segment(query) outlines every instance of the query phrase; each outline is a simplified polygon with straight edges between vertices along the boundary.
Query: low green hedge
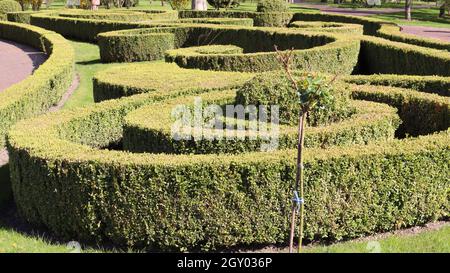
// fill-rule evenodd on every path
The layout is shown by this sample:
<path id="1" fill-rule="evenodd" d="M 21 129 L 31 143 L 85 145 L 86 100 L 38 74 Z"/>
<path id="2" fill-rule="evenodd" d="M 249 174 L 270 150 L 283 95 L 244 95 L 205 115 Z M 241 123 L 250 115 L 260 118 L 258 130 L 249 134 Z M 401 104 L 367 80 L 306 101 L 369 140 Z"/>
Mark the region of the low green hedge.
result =
<path id="1" fill-rule="evenodd" d="M 237 137 L 229 139 L 225 138 L 226 135 L 235 133 L 236 131 L 228 129 L 228 126 L 233 126 L 242 121 L 229 119 L 223 120 L 224 128 L 215 131 L 207 130 L 202 132 L 201 138 L 193 137 L 188 140 L 173 140 L 171 129 L 172 122 L 171 112 L 178 105 L 192 106 L 196 98 L 201 98 L 205 108 L 212 103 L 222 105 L 235 105 L 236 91 L 217 91 L 197 96 L 185 97 L 173 99 L 160 104 L 148 105 L 130 113 L 125 119 L 123 137 L 123 148 L 128 151 L 135 152 L 199 154 L 224 153 L 238 154 L 248 152 L 260 151 L 263 143 L 268 144 L 270 140 L 270 134 L 265 135 L 269 139 L 265 139 L 256 132 L 247 130 L 241 138 Z M 395 109 L 386 105 L 363 101 L 352 101 L 351 106 L 357 110 L 354 115 L 342 121 L 323 126 L 309 128 L 305 137 L 305 147 L 325 147 L 358 144 L 365 144 L 376 141 L 393 139 L 395 131 L 400 123 Z M 296 148 L 298 133 L 296 126 L 290 126 L 280 125 L 278 149 Z M 211 139 L 207 137 L 220 134 L 222 139 Z M 249 123 L 243 125 L 248 129 Z"/>
<path id="2" fill-rule="evenodd" d="M 193 155 L 135 154 L 118 151 L 97 149 L 121 140 L 123 124 L 127 114 L 141 106 L 156 102 L 163 103 L 168 97 L 167 91 L 157 91 L 116 100 L 112 100 L 75 110 L 67 110 L 18 123 L 9 133 L 8 140 L 13 191 L 19 212 L 31 223 L 45 226 L 63 238 L 77 239 L 106 240 L 118 245 L 131 246 L 147 246 L 159 249 L 212 249 L 237 245 L 279 243 L 286 241 L 289 228 L 291 189 L 295 176 L 296 150 L 284 150 L 268 153 L 258 152 L 235 155 Z M 305 238 L 317 240 L 336 240 L 353 238 L 369 234 L 422 224 L 449 215 L 450 203 L 448 196 L 450 183 L 448 179 L 450 152 L 449 145 L 450 131 L 446 131 L 421 137 L 342 147 L 306 149 L 305 184 L 306 215 Z M 381 92 L 387 97 L 391 92 L 379 87 L 370 87 L 373 93 Z M 435 99 L 436 95 L 420 93 L 426 98 Z M 397 89 L 409 95 L 418 93 Z M 398 100 L 397 96 L 392 96 L 394 105 Z M 361 90 L 362 97 L 367 90 Z"/>
<path id="3" fill-rule="evenodd" d="M 68 88 L 72 82 L 74 70 L 74 53 L 70 44 L 61 36 L 53 32 L 36 27 L 27 25 L 8 22 L 0 22 L 0 38 L 14 41 L 31 46 L 48 54 L 48 59 L 26 79 L 0 92 L 0 148 L 5 145 L 5 136 L 10 127 L 19 120 L 37 115 L 43 113 L 60 100 L 63 94 Z"/>
<path id="4" fill-rule="evenodd" d="M 236 88 L 241 85 L 254 76 L 253 74 L 213 71 L 206 71 L 185 69 L 179 68 L 176 64 L 157 62 L 151 64 L 147 63 L 124 64 L 109 68 L 96 73 L 93 79 L 93 90 L 94 100 L 97 102 L 131 96 L 138 94 L 160 91 L 169 94 L 174 91 L 181 90 L 190 93 L 189 90 L 195 89 L 204 92 L 208 90 L 214 90 L 218 89 L 223 90 Z M 123 77 L 123 71 L 127 71 L 127 77 Z"/>
<path id="5" fill-rule="evenodd" d="M 30 10 L 32 11 L 27 11 L 9 12 L 7 13 L 7 17 L 8 21 L 13 22 L 19 23 L 30 24 L 30 21 L 31 15 L 39 13 L 44 13 L 43 11 L 34 11 Z M 45 10 L 45 14 L 51 14 L 51 12 Z"/>
<path id="6" fill-rule="evenodd" d="M 178 20 L 178 11 L 167 11 L 145 10 L 136 10 L 119 9 L 115 10 L 102 10 L 98 11 L 76 10 L 61 11 L 58 16 L 65 17 L 73 18 L 94 19 L 102 20 L 121 21 L 131 21 L 129 22 L 137 21 L 160 20 Z"/>
<path id="7" fill-rule="evenodd" d="M 330 32 L 337 33 L 350 34 L 363 35 L 363 26 L 358 24 L 350 24 L 327 22 L 322 22 L 300 21 L 294 21 L 289 24 L 289 27 L 302 29 L 303 30 L 317 32 Z"/>
<path id="8" fill-rule="evenodd" d="M 397 133 L 400 136 L 414 136 L 430 134 L 434 132 L 447 130 L 450 125 L 450 106 L 448 98 L 433 94 L 429 94 L 412 90 L 390 87 L 384 87 L 364 85 L 353 86 L 353 97 L 356 99 L 363 99 L 383 103 L 387 103 L 397 108 L 400 117 L 403 121 Z"/>
<path id="9" fill-rule="evenodd" d="M 367 84 L 387 86 L 399 87 L 412 89 L 424 92 L 437 94 L 443 96 L 450 96 L 450 77 L 428 76 L 414 76 L 406 75 L 384 74 L 377 74 L 373 75 L 353 75 L 342 78 L 347 82 L 357 84 Z"/>
<path id="10" fill-rule="evenodd" d="M 316 71 L 344 74 L 350 74 L 356 65 L 359 51 L 359 41 L 333 34 L 304 32 L 293 29 L 265 28 L 253 28 L 237 26 L 194 25 L 184 24 L 183 25 L 157 26 L 147 29 L 125 30 L 100 34 L 100 39 L 104 38 L 105 42 L 99 44 L 102 52 L 114 59 L 114 53 L 126 48 L 129 56 L 139 56 L 134 59 L 130 58 L 125 60 L 143 61 L 148 60 L 145 56 L 153 56 L 154 46 L 142 46 L 153 38 L 147 34 L 166 32 L 175 34 L 175 43 L 174 48 L 185 47 L 180 49 L 166 51 L 165 58 L 167 62 L 174 62 L 184 68 L 197 68 L 206 70 L 241 71 L 249 72 L 275 70 L 279 69 L 279 65 L 274 47 L 276 45 L 282 50 L 295 48 L 296 60 L 296 69 L 309 68 Z M 231 44 L 243 48 L 245 54 L 200 54 L 195 46 L 204 45 L 214 45 L 217 44 Z M 111 48 L 118 47 L 110 53 L 105 53 Z"/>
<path id="11" fill-rule="evenodd" d="M 173 33 L 149 33 L 141 35 L 111 35 L 111 31 L 106 33 L 102 33 L 98 35 L 98 43 L 100 51 L 100 57 L 103 62 L 121 62 L 144 61 L 151 61 L 164 58 L 164 54 L 166 50 L 173 49 L 175 45 L 175 38 Z"/>
<path id="12" fill-rule="evenodd" d="M 287 26 L 291 21 L 294 16 L 294 13 L 288 12 L 261 12 L 239 11 L 201 11 L 187 10 L 179 11 L 179 17 L 182 18 L 251 18 L 254 22 L 254 26 L 274 27 Z"/>
<path id="13" fill-rule="evenodd" d="M 419 37 L 416 35 L 405 34 L 400 32 L 400 27 L 396 26 L 388 25 L 382 25 L 376 34 L 380 37 L 394 41 L 406 43 L 425 47 L 443 50 L 450 51 L 450 42 L 441 41 L 436 39 L 425 38 Z"/>
<path id="14" fill-rule="evenodd" d="M 237 89 L 236 103 L 243 105 L 278 105 L 280 111 L 279 116 L 280 123 L 292 125 L 297 125 L 300 112 L 298 105 L 298 96 L 297 91 L 292 89 L 292 84 L 284 72 L 277 71 L 258 74 L 253 78 Z M 334 82 L 332 91 L 333 100 L 326 105 L 322 105 L 311 111 L 308 116 L 307 123 L 313 126 L 323 125 L 342 120 L 350 116 L 354 113 L 354 108 L 350 106 L 350 94 L 348 85 L 338 82 Z M 325 84 L 331 81 L 332 77 L 323 77 L 323 83 Z M 293 77 L 298 80 L 305 75 L 293 73 Z"/>
<path id="15" fill-rule="evenodd" d="M 368 36 L 364 36 L 361 40 L 361 47 L 359 67 L 363 74 L 373 74 L 375 73 L 388 74 L 430 75 L 450 76 L 450 54 L 445 51 L 421 47 Z"/>

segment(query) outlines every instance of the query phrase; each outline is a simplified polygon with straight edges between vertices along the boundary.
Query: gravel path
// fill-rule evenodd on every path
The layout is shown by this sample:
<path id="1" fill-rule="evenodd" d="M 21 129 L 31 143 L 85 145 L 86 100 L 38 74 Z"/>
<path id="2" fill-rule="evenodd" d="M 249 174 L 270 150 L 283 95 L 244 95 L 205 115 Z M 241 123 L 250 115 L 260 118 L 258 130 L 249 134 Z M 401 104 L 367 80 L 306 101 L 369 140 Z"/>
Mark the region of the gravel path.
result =
<path id="1" fill-rule="evenodd" d="M 0 39 L 0 92 L 12 85 L 25 79 L 47 59 L 47 55 L 31 47 L 18 43 Z M 58 103 L 49 109 L 49 113 L 55 111 L 61 108 L 70 97 L 78 86 L 79 82 L 79 75 L 75 74 L 71 85 Z M 8 163 L 8 155 L 5 149 L 0 148 L 0 167 Z"/>
<path id="2" fill-rule="evenodd" d="M 450 42 L 450 25 L 449 28 L 435 28 L 431 27 L 413 26 L 401 26 L 402 30 L 402 32 L 419 36 L 438 39 L 445 41 Z"/>
<path id="3" fill-rule="evenodd" d="M 0 92 L 12 85 L 23 80 L 30 75 L 31 75 L 34 70 L 47 59 L 47 55 L 31 47 L 14 42 L 0 39 Z"/>

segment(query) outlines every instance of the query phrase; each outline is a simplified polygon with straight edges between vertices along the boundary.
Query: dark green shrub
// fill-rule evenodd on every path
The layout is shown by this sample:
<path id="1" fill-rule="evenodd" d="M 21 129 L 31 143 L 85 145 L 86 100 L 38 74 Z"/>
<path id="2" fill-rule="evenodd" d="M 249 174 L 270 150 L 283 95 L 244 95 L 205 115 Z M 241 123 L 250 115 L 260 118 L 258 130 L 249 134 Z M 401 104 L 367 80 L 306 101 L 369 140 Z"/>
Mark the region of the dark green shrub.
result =
<path id="1" fill-rule="evenodd" d="M 137 152 L 188 154 L 207 154 L 228 153 L 237 154 L 260 151 L 263 144 L 269 143 L 270 139 L 265 139 L 255 132 L 248 131 L 247 137 L 239 138 L 232 138 L 210 139 L 206 137 L 195 137 L 188 140 L 174 140 L 171 130 L 172 121 L 171 112 L 178 104 L 191 105 L 199 95 L 194 97 L 183 97 L 170 100 L 163 105 L 149 105 L 132 112 L 125 118 L 123 137 L 123 148 L 128 151 Z M 305 140 L 305 146 L 309 148 L 339 146 L 355 144 L 365 144 L 379 140 L 389 140 L 393 138 L 400 121 L 396 113 L 396 109 L 380 104 L 370 102 L 352 101 L 350 106 L 356 110 L 353 116 L 339 122 L 333 122 L 326 126 L 310 127 Z M 234 105 L 236 91 L 222 91 L 212 92 L 201 95 L 204 108 L 210 103 L 228 105 Z M 281 126 L 278 142 L 278 149 L 295 149 L 297 144 L 297 131 L 295 126 Z M 241 121 L 237 119 L 226 119 L 223 130 L 211 132 L 225 136 L 229 131 L 228 126 L 234 126 Z M 204 131 L 206 136 L 211 131 Z M 245 129 L 249 129 L 247 122 Z"/>
<path id="2" fill-rule="evenodd" d="M 215 8 L 215 9 L 226 8 L 234 8 L 240 5 L 240 0 L 207 0 L 208 4 Z"/>
<path id="3" fill-rule="evenodd" d="M 162 59 L 166 50 L 173 49 L 175 45 L 174 36 L 172 33 L 151 33 L 143 35 L 110 35 L 107 33 L 98 34 L 98 43 L 100 50 L 100 54 L 102 62 L 122 62 L 145 61 L 149 61 Z"/>
<path id="4" fill-rule="evenodd" d="M 300 110 L 297 101 L 298 94 L 292 90 L 291 83 L 285 75 L 281 72 L 261 73 L 250 80 L 237 91 L 236 103 L 244 105 L 279 105 L 280 109 L 280 122 L 286 124 L 293 125 L 297 124 Z M 308 123 L 313 126 L 321 124 L 327 124 L 347 118 L 354 113 L 354 109 L 349 105 L 350 95 L 348 88 L 345 84 L 338 84 L 333 92 L 334 100 L 328 105 L 324 105 L 324 109 L 318 108 L 310 113 L 308 119 Z M 300 72 L 295 77 L 301 77 Z"/>
<path id="5" fill-rule="evenodd" d="M 269 13 L 276 12 L 286 12 L 289 10 L 289 6 L 287 2 L 283 0 L 259 0 L 258 4 L 257 5 L 257 12 Z"/>
<path id="6" fill-rule="evenodd" d="M 21 7 L 19 3 L 13 0 L 0 0 L 0 20 L 4 20 L 8 19 L 6 17 L 8 12 L 14 12 L 21 11 Z"/>
<path id="7" fill-rule="evenodd" d="M 375 75 L 354 75 L 343 78 L 347 82 L 361 85 L 366 84 L 399 87 L 411 89 L 429 93 L 437 94 L 443 96 L 450 96 L 450 77 L 428 76 L 414 76 L 406 75 L 384 74 L 377 74 Z"/>

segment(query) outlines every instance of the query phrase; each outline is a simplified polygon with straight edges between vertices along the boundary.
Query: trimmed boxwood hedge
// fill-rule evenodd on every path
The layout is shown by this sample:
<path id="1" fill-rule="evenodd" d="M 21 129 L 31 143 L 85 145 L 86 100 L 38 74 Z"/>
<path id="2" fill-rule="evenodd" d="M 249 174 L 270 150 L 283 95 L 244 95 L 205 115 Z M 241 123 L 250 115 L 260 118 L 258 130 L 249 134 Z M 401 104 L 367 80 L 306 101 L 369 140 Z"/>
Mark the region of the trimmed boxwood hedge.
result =
<path id="1" fill-rule="evenodd" d="M 249 72 L 275 70 L 280 68 L 274 50 L 276 44 L 280 50 L 295 48 L 295 53 L 298 57 L 295 64 L 296 68 L 309 68 L 316 71 L 344 74 L 351 74 L 357 62 L 359 50 L 359 41 L 350 39 L 334 34 L 304 32 L 292 29 L 266 28 L 262 29 L 234 26 L 192 25 L 181 25 L 168 27 L 155 27 L 147 29 L 125 30 L 100 34 L 98 38 L 106 40 L 99 44 L 104 55 L 113 57 L 115 53 L 125 48 L 130 56 L 138 56 L 134 59 L 130 58 L 124 60 L 134 60 L 138 61 L 151 60 L 144 57 L 153 55 L 154 46 L 143 46 L 146 40 L 153 40 L 151 33 L 167 32 L 175 35 L 175 48 L 186 47 L 181 49 L 166 51 L 165 58 L 167 62 L 174 62 L 182 67 L 207 70 L 244 71 Z M 245 54 L 202 54 L 190 46 L 207 45 L 213 44 L 231 44 L 243 48 Z M 117 46 L 118 49 L 114 49 L 113 53 L 105 53 L 109 48 Z M 120 54 L 116 61 L 123 60 Z"/>
<path id="2" fill-rule="evenodd" d="M 208 104 L 235 105 L 236 91 L 218 91 L 210 93 L 202 94 L 198 96 L 184 97 L 173 99 L 160 104 L 149 105 L 132 112 L 125 118 L 123 138 L 123 148 L 128 151 L 135 152 L 200 154 L 223 153 L 232 153 L 236 154 L 248 152 L 259 151 L 262 143 L 267 143 L 268 141 L 248 131 L 246 137 L 229 139 L 224 138 L 212 140 L 205 138 L 177 141 L 172 138 L 171 129 L 171 112 L 176 105 L 182 104 L 191 106 L 196 98 L 201 98 L 205 108 Z M 331 123 L 327 126 L 309 127 L 305 139 L 305 147 L 324 147 L 358 144 L 365 144 L 376 141 L 393 139 L 395 131 L 400 123 L 395 109 L 386 105 L 363 101 L 354 101 L 350 104 L 356 109 L 356 113 L 343 121 Z M 296 126 L 290 126 L 280 125 L 279 149 L 296 148 L 298 138 Z M 213 134 L 218 133 L 225 137 L 230 130 L 224 128 L 220 131 L 208 131 Z M 231 121 L 227 118 L 223 126 L 234 125 L 240 121 L 235 119 Z"/>
<path id="3" fill-rule="evenodd" d="M 387 74 L 431 75 L 450 76 L 450 56 L 449 52 L 396 42 L 374 37 L 366 36 L 361 37 L 361 47 L 359 67 L 362 73 L 367 74 L 380 73 Z"/>
<path id="4" fill-rule="evenodd" d="M 429 93 L 437 94 L 443 96 L 450 96 L 450 77 L 428 76 L 394 75 L 396 74 L 376 74 L 372 75 L 353 75 L 345 77 L 342 79 L 349 83 L 360 84 L 367 84 L 389 86 L 407 88 Z"/>
<path id="5" fill-rule="evenodd" d="M 414 35 L 402 33 L 400 31 L 401 27 L 389 25 L 382 24 L 376 34 L 377 36 L 394 41 L 406 43 L 425 47 L 443 50 L 450 51 L 450 42 L 441 41 L 436 39 L 425 38 Z"/>
<path id="6" fill-rule="evenodd" d="M 254 26 L 270 27 L 274 27 L 287 26 L 292 20 L 294 13 L 290 12 L 261 12 L 239 11 L 201 11 L 187 10 L 179 11 L 179 17 L 182 18 L 251 18 L 254 22 Z"/>
<path id="7" fill-rule="evenodd" d="M 71 84 L 73 78 L 74 68 L 74 53 L 70 44 L 61 36 L 53 32 L 36 27 L 27 25 L 8 22 L 0 22 L 0 38 L 17 42 L 28 45 L 46 53 L 48 55 L 48 59 L 34 71 L 32 75 L 21 81 L 0 92 L 0 148 L 5 145 L 5 136 L 10 127 L 19 120 L 37 115 L 43 113 L 60 100 L 63 94 Z"/>
<path id="8" fill-rule="evenodd" d="M 352 34 L 363 35 L 363 26 L 358 24 L 349 24 L 329 22 L 313 22 L 297 21 L 289 23 L 289 27 L 302 29 L 306 31 L 321 32 L 330 32 L 337 33 Z"/>
<path id="9" fill-rule="evenodd" d="M 116 99 L 133 95 L 158 91 L 165 92 L 169 95 L 171 92 L 180 91 L 191 92 L 188 90 L 199 90 L 203 92 L 214 90 L 225 90 L 237 88 L 253 77 L 253 74 L 215 71 L 206 71 L 185 69 L 179 68 L 176 64 L 155 62 L 150 64 L 146 63 L 125 64 L 116 66 L 96 73 L 93 79 L 93 94 L 95 102 L 100 102 L 105 100 Z M 123 77 L 123 71 L 127 71 L 127 77 Z"/>
<path id="10" fill-rule="evenodd" d="M 102 10 L 98 11 L 76 10 L 71 10 L 60 12 L 58 16 L 65 17 L 73 18 L 94 19 L 102 20 L 123 21 L 135 21 L 158 20 L 178 20 L 178 12 L 176 11 L 143 10 L 116 9 L 114 10 Z"/>
<path id="11" fill-rule="evenodd" d="M 268 153 L 258 152 L 235 155 L 193 155 L 137 154 L 99 149 L 121 140 L 124 120 L 130 111 L 154 102 L 164 103 L 168 96 L 167 91 L 156 91 L 117 100 L 112 100 L 75 110 L 67 110 L 18 123 L 9 133 L 8 146 L 14 195 L 20 213 L 31 223 L 47 226 L 50 230 L 65 238 L 107 240 L 117 245 L 132 246 L 148 246 L 153 248 L 186 250 L 199 247 L 204 250 L 235 245 L 284 242 L 288 233 L 291 189 L 295 174 L 295 150 L 284 150 Z M 388 141 L 359 146 L 307 149 L 305 167 L 306 218 L 305 239 L 340 240 L 424 223 L 449 215 L 450 205 L 448 194 L 450 183 L 448 176 L 450 155 L 449 144 L 450 130 L 439 133 L 410 139 Z M 371 90 L 355 90 L 354 94 L 366 99 L 379 92 L 384 100 L 397 104 L 403 97 L 379 87 L 363 87 Z M 421 112 L 410 111 L 404 116 L 417 120 L 416 115 L 431 114 L 436 110 L 430 107 Z M 423 94 L 417 100 L 435 101 L 448 105 L 448 99 L 441 102 L 437 95 Z M 418 92 L 397 89 L 409 96 Z M 436 124 L 443 121 L 437 118 Z"/>
<path id="12" fill-rule="evenodd" d="M 47 11 L 37 11 L 30 10 L 30 11 L 7 12 L 7 17 L 8 21 L 13 22 L 19 23 L 30 24 L 30 19 L 32 14 L 43 13 L 44 13 L 48 15 L 53 14 L 53 12 Z"/>
<path id="13" fill-rule="evenodd" d="M 103 62 L 121 62 L 144 61 L 150 61 L 164 58 L 164 54 L 166 50 L 173 49 L 175 45 L 175 38 L 173 33 L 149 33 L 138 35 L 111 35 L 111 31 L 106 33 L 102 33 L 98 35 L 98 43 L 100 51 L 100 57 Z"/>

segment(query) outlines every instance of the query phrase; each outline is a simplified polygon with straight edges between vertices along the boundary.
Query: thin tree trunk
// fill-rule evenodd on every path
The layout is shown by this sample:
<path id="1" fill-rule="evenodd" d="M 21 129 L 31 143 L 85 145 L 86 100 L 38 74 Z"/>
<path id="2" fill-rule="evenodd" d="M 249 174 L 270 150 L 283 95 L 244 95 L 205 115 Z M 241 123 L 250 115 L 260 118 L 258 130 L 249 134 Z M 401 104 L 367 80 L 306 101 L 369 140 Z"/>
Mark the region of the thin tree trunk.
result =
<path id="1" fill-rule="evenodd" d="M 299 197 L 302 200 L 300 204 L 300 212 L 299 235 L 298 252 L 301 252 L 302 246 L 303 237 L 304 215 L 304 175 L 303 156 L 303 152 L 305 133 L 305 127 L 307 115 L 307 111 L 304 111 L 300 119 L 301 132 L 297 164 L 297 180 L 300 188 Z"/>
<path id="2" fill-rule="evenodd" d="M 412 4 L 412 0 L 405 0 L 405 19 L 409 21 L 411 20 L 411 12 Z"/>
<path id="3" fill-rule="evenodd" d="M 300 187 L 299 198 L 303 200 L 303 157 L 304 135 L 305 125 L 307 114 L 307 112 L 302 110 L 299 116 L 298 138 L 297 155 L 297 165 L 296 180 L 294 190 L 297 191 Z M 290 238 L 289 250 L 291 254 L 293 251 L 293 243 L 295 232 L 296 213 L 298 204 L 294 200 L 292 208 Z M 300 204 L 300 215 L 299 238 L 299 252 L 301 248 L 303 228 L 303 212 L 304 208 L 303 205 L 303 201 Z"/>
<path id="4" fill-rule="evenodd" d="M 205 11 L 207 10 L 207 5 L 206 0 L 192 0 L 192 10 L 196 10 Z"/>

